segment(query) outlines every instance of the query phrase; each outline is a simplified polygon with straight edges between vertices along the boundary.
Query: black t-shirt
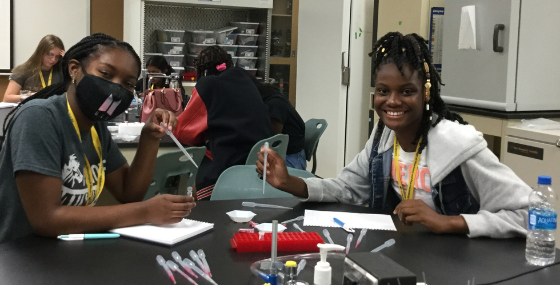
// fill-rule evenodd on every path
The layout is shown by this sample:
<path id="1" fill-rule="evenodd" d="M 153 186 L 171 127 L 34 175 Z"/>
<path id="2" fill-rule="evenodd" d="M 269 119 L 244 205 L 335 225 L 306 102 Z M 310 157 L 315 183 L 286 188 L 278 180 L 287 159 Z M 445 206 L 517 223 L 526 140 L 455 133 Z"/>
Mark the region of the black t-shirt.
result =
<path id="1" fill-rule="evenodd" d="M 264 99 L 265 104 L 269 107 L 269 113 L 271 120 L 275 119 L 279 121 L 283 124 L 282 134 L 287 134 L 289 137 L 289 141 L 287 150 L 287 154 L 293 154 L 301 151 L 304 147 L 305 135 L 305 123 L 293 106 L 286 98 L 279 94 L 275 94 Z"/>

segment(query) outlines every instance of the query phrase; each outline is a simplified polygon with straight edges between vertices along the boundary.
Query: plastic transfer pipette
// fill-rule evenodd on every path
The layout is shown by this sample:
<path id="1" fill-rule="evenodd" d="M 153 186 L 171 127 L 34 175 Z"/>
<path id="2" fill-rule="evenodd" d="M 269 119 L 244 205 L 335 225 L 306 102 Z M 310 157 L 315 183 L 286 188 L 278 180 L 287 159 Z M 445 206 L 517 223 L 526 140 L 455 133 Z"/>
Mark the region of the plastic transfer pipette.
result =
<path id="1" fill-rule="evenodd" d="M 380 246 L 379 246 L 371 251 L 372 252 L 377 252 L 387 247 L 392 246 L 395 242 L 395 240 L 394 239 L 390 239 L 385 242 L 385 243 Z"/>
<path id="2" fill-rule="evenodd" d="M 262 204 L 251 202 L 242 202 L 242 206 L 251 207 L 263 207 L 267 208 L 284 209 L 292 209 L 294 208 L 282 206 L 269 204 Z"/>
<path id="3" fill-rule="evenodd" d="M 297 271 L 296 275 L 299 275 L 300 273 L 304 268 L 306 264 L 306 259 L 302 259 L 298 264 L 297 267 Z"/>
<path id="4" fill-rule="evenodd" d="M 212 275 L 207 261 L 206 258 L 204 251 L 201 249 L 200 249 L 197 251 L 198 255 L 202 261 L 208 272 L 210 277 L 212 277 Z"/>
<path id="5" fill-rule="evenodd" d="M 292 225 L 298 230 L 301 232 L 305 232 L 300 226 L 295 223 Z"/>
<path id="6" fill-rule="evenodd" d="M 211 276 L 211 275 L 207 268 L 205 268 L 204 264 L 200 258 L 199 257 L 197 253 L 193 250 L 189 251 L 189 253 L 192 260 L 198 265 L 200 269 L 202 269 L 204 273 L 206 273 L 210 278 Z"/>
<path id="7" fill-rule="evenodd" d="M 350 232 L 347 236 L 346 252 L 346 254 L 348 254 L 350 247 L 350 245 L 353 239 L 353 234 L 351 233 Z"/>
<path id="8" fill-rule="evenodd" d="M 167 266 L 173 270 L 174 271 L 179 273 L 184 277 L 190 282 L 195 285 L 197 285 L 197 283 L 187 275 L 187 274 L 180 270 L 180 269 L 177 264 L 170 260 L 167 260 L 166 262 Z"/>
<path id="9" fill-rule="evenodd" d="M 303 220 L 304 220 L 304 216 L 298 216 L 298 217 L 291 219 L 281 222 L 281 224 L 285 224 L 296 221 Z"/>
<path id="10" fill-rule="evenodd" d="M 264 147 L 264 159 L 263 176 L 263 195 L 265 192 L 266 177 L 267 163 L 267 156 L 269 144 L 268 142 L 265 142 Z"/>
<path id="11" fill-rule="evenodd" d="M 356 243 L 355 247 L 356 249 L 359 245 L 362 239 L 365 235 L 367 231 L 366 227 L 365 229 L 364 227 L 360 232 L 359 236 Z"/>
<path id="12" fill-rule="evenodd" d="M 195 163 L 193 159 L 184 148 L 181 144 L 176 138 L 171 131 L 166 128 L 163 123 L 162 121 L 160 124 L 160 125 L 165 131 L 167 135 L 169 135 L 175 143 L 190 161 L 194 164 L 197 169 L 198 167 L 196 163 Z"/>
<path id="13" fill-rule="evenodd" d="M 326 237 L 330 244 L 334 244 L 333 240 L 331 239 L 330 234 L 327 229 L 323 229 L 323 233 L 325 237 Z"/>
<path id="14" fill-rule="evenodd" d="M 156 258 L 157 261 L 165 270 L 170 279 L 172 280 L 173 284 L 176 284 L 176 281 L 170 269 L 167 265 L 164 258 L 160 255 L 157 255 Z"/>
<path id="15" fill-rule="evenodd" d="M 218 285 L 215 281 L 206 274 L 193 263 L 194 262 L 187 258 L 184 258 L 183 261 L 186 264 L 199 275 L 201 276 L 213 284 Z"/>
<path id="16" fill-rule="evenodd" d="M 178 263 L 190 274 L 195 278 L 198 278 L 198 274 L 197 276 L 192 269 L 185 263 L 183 261 L 180 255 L 175 251 L 173 251 L 172 254 L 173 259 Z"/>

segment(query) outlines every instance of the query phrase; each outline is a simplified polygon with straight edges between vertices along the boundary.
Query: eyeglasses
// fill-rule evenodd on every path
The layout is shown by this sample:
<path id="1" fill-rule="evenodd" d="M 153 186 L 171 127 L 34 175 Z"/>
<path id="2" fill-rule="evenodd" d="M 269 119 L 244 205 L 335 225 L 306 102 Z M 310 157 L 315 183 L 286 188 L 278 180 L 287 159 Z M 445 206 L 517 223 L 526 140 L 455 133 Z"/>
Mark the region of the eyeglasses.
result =
<path id="1" fill-rule="evenodd" d="M 59 54 L 55 54 L 49 53 L 50 54 L 45 54 L 45 57 L 52 59 L 54 58 L 55 59 L 59 60 L 63 57 Z"/>

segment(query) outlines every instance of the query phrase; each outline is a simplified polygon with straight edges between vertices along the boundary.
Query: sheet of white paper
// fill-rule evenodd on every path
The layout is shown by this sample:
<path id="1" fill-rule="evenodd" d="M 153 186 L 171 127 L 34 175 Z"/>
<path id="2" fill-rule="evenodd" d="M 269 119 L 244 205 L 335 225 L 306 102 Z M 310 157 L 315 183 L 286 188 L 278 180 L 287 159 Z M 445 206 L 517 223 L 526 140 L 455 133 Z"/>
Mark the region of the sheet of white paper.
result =
<path id="1" fill-rule="evenodd" d="M 476 28 L 475 5 L 467 6 L 462 7 L 461 16 L 458 49 L 476 49 Z"/>
<path id="2" fill-rule="evenodd" d="M 12 108 L 16 107 L 19 103 L 14 103 L 4 102 L 0 102 L 0 108 Z"/>
<path id="3" fill-rule="evenodd" d="M 304 226 L 338 227 L 341 227 L 333 221 L 335 217 L 345 223 L 345 225 L 351 228 L 364 228 L 374 230 L 383 230 L 396 231 L 396 228 L 390 215 L 374 214 L 351 213 L 347 212 L 325 211 L 305 210 Z"/>

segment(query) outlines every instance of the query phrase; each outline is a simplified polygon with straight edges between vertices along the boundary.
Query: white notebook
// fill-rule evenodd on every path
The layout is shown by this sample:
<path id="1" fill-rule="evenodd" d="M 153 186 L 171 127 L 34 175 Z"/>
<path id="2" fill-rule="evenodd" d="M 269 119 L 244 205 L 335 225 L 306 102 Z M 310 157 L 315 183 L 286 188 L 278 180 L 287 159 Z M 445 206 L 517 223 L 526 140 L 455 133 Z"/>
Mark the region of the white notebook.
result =
<path id="1" fill-rule="evenodd" d="M 353 228 L 364 228 L 372 230 L 381 230 L 396 231 L 396 228 L 390 215 L 375 214 L 353 213 L 347 212 L 325 211 L 305 210 L 304 226 L 336 227 L 340 227 L 341 226 L 334 222 L 333 218 L 337 218 L 346 224 L 344 225 Z"/>
<path id="2" fill-rule="evenodd" d="M 213 229 L 214 224 L 187 219 L 183 219 L 181 222 L 163 226 L 159 226 L 148 224 L 114 229 L 109 231 L 124 236 L 143 240 L 168 245 L 172 245 L 207 231 Z"/>

